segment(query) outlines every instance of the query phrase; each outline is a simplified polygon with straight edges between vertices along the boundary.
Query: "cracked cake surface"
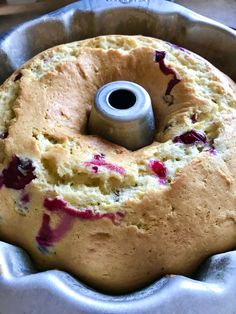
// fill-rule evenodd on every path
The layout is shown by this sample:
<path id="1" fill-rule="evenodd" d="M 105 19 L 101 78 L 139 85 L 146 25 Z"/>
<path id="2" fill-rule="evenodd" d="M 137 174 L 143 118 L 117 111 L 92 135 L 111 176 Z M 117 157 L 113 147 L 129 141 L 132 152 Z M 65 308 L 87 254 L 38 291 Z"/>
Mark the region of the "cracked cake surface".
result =
<path id="1" fill-rule="evenodd" d="M 0 239 L 19 245 L 28 251 L 41 269 L 57 268 L 70 272 L 93 287 L 110 292 L 123 293 L 142 287 L 165 274 L 191 274 L 205 258 L 213 254 L 234 248 L 236 243 L 236 167 L 235 156 L 236 102 L 235 83 L 200 56 L 175 45 L 157 39 L 140 36 L 109 35 L 97 37 L 52 48 L 36 56 L 9 78 L 0 88 Z M 150 95 L 155 116 L 156 134 L 152 144 L 136 151 L 131 151 L 88 133 L 87 124 L 96 91 L 106 83 L 119 80 L 133 81 L 144 87 Z"/>

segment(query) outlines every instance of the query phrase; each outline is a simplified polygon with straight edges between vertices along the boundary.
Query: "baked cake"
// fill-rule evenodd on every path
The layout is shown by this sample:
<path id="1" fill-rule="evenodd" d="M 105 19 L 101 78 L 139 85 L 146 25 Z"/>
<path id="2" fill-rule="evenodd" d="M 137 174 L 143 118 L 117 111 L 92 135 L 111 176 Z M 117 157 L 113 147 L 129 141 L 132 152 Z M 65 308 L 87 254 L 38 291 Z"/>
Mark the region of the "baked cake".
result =
<path id="1" fill-rule="evenodd" d="M 233 249 L 236 244 L 236 108 L 235 83 L 205 60 L 190 51 L 161 40 L 139 36 L 108 35 L 62 45 L 48 50 L 38 55 L 17 71 L 0 87 L 0 174 L 0 239 L 16 244 L 27 250 L 40 269 L 57 268 L 71 273 L 95 288 L 112 293 L 124 293 L 143 287 L 164 274 L 191 274 L 205 258 L 215 253 Z M 156 123 L 156 135 L 153 144 L 136 151 L 131 151 L 88 133 L 87 124 L 96 91 L 107 82 L 125 80 L 138 83 L 146 89 L 151 97 Z"/>

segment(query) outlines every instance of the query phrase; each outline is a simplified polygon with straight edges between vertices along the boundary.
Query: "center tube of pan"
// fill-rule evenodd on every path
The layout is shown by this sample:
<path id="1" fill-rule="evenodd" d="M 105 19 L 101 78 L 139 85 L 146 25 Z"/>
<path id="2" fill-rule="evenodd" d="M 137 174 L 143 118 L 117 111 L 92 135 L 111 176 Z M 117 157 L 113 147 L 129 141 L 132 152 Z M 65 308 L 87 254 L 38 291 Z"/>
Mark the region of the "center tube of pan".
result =
<path id="1" fill-rule="evenodd" d="M 89 126 L 89 133 L 97 135 L 116 144 L 120 145 L 130 150 L 136 150 L 152 143 L 155 133 L 155 121 L 150 97 L 146 90 L 138 84 L 128 81 L 114 81 L 103 86 L 96 92 L 95 101 L 90 114 L 88 128 Z"/>

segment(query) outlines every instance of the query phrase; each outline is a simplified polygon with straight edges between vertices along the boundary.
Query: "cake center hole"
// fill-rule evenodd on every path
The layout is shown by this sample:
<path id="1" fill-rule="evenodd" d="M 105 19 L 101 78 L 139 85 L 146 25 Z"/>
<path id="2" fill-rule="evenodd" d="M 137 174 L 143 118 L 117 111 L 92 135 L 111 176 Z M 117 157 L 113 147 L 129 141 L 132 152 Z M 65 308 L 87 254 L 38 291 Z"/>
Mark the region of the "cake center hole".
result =
<path id="1" fill-rule="evenodd" d="M 130 108 L 136 103 L 136 98 L 135 94 L 131 91 L 126 89 L 120 89 L 113 91 L 109 96 L 108 101 L 109 103 L 113 108 L 122 110 Z"/>

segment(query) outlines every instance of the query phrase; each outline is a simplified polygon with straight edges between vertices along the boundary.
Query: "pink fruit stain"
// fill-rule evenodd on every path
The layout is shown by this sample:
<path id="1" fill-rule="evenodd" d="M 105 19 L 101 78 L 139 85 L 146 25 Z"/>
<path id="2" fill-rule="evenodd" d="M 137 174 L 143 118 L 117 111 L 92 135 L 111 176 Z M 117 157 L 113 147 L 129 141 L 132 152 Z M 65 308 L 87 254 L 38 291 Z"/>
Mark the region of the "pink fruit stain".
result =
<path id="1" fill-rule="evenodd" d="M 164 59 L 166 55 L 166 52 L 164 51 L 159 51 L 155 50 L 155 54 L 154 59 L 156 63 L 159 63 L 159 67 L 163 74 L 166 75 L 173 75 L 173 77 L 169 82 L 166 89 L 165 94 L 166 95 L 170 95 L 172 90 L 175 86 L 177 84 L 182 80 L 178 79 L 176 74 L 175 71 L 166 65 Z"/>
<path id="2" fill-rule="evenodd" d="M 92 169 L 93 173 L 96 173 L 94 174 L 98 173 L 98 166 L 93 166 Z"/>
<path id="3" fill-rule="evenodd" d="M 150 160 L 148 166 L 155 175 L 159 178 L 159 182 L 162 184 L 166 184 L 167 180 L 166 178 L 167 174 L 167 170 L 165 166 L 161 161 L 157 160 Z"/>
<path id="4" fill-rule="evenodd" d="M 107 169 L 118 173 L 122 175 L 126 174 L 125 173 L 125 169 L 124 168 L 105 161 L 105 155 L 103 154 L 98 154 L 94 155 L 92 160 L 84 163 L 86 164 L 84 165 L 91 167 L 93 173 L 98 173 L 99 169 L 99 167 L 103 167 Z"/>
<path id="5" fill-rule="evenodd" d="M 183 52 L 187 53 L 189 52 L 182 47 L 178 45 L 173 43 L 169 43 L 171 47 L 172 47 Z"/>
<path id="6" fill-rule="evenodd" d="M 5 187 L 13 189 L 18 190 L 24 189 L 26 185 L 28 185 L 32 180 L 36 178 L 35 174 L 34 173 L 35 168 L 33 165 L 31 160 L 26 158 L 22 159 L 17 156 L 13 156 L 7 168 L 5 168 L 0 176 L 0 186 L 1 188 L 4 184 L 6 186 Z"/>
<path id="7" fill-rule="evenodd" d="M 124 218 L 125 214 L 123 211 L 119 211 L 112 213 L 105 213 L 95 212 L 91 209 L 86 208 L 79 210 L 73 207 L 69 207 L 67 202 L 62 199 L 57 198 L 51 199 L 46 197 L 44 201 L 44 206 L 48 211 L 56 213 L 60 215 L 61 220 L 58 225 L 53 230 L 50 224 L 50 217 L 48 214 L 44 214 L 42 224 L 38 233 L 36 240 L 39 246 L 45 248 L 52 246 L 55 243 L 61 240 L 64 236 L 71 228 L 73 224 L 75 218 L 94 221 L 99 219 L 106 218 L 110 219 L 115 225 L 119 224 L 121 219 Z"/>
<path id="8" fill-rule="evenodd" d="M 207 139 L 205 133 L 200 131 L 192 130 L 190 131 L 188 131 L 178 136 L 174 137 L 173 142 L 175 143 L 192 144 L 197 143 L 201 143 L 205 144 L 207 141 Z"/>
<path id="9" fill-rule="evenodd" d="M 56 242 L 60 241 L 63 237 L 67 231 L 69 231 L 72 226 L 73 222 L 73 217 L 64 214 L 59 224 L 54 229 L 50 226 L 50 222 L 51 218 L 48 214 L 43 214 L 43 217 L 42 224 L 39 231 L 37 237 L 36 235 L 36 240 L 39 246 L 42 247 L 46 248 L 51 246 Z"/>
<path id="10" fill-rule="evenodd" d="M 212 146 L 206 149 L 205 151 L 208 152 L 213 155 L 217 155 L 217 151 L 215 147 L 212 145 Z"/>
<path id="11" fill-rule="evenodd" d="M 21 196 L 20 201 L 21 203 L 25 205 L 29 203 L 30 199 L 30 197 L 28 193 L 25 193 Z"/>

